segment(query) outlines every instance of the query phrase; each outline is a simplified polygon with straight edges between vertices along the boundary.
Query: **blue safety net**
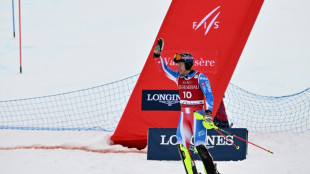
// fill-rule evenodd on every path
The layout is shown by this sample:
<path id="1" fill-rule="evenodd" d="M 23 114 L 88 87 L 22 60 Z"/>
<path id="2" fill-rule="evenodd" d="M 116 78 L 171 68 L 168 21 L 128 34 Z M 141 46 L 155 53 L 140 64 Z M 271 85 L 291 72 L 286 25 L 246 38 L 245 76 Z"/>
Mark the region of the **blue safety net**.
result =
<path id="1" fill-rule="evenodd" d="M 69 130 L 93 130 L 114 132 L 139 76 L 139 74 L 118 81 L 90 88 L 54 95 L 14 100 L 0 101 L 0 129 L 42 130 L 54 130 L 58 131 Z M 225 94 L 224 102 L 229 122 L 234 123 L 234 127 L 241 127 L 253 132 L 289 132 L 298 133 L 309 132 L 310 128 L 310 88 L 296 94 L 278 97 L 266 96 L 257 95 L 231 84 L 229 84 Z"/>

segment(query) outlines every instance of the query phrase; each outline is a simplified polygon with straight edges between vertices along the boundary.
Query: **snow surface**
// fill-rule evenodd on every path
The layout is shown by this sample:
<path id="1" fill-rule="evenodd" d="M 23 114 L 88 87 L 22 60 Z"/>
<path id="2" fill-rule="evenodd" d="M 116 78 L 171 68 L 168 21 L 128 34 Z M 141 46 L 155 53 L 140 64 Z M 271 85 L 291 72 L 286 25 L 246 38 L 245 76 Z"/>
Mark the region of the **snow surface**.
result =
<path id="1" fill-rule="evenodd" d="M 13 38 L 11 1 L 1 0 L 0 8 L 0 100 L 16 99 L 56 94 L 90 87 L 121 79 L 139 73 L 142 69 L 170 3 L 170 0 L 133 0 L 129 1 L 123 0 L 106 1 L 90 0 L 68 0 L 22 1 L 22 33 L 23 55 L 23 73 L 19 75 L 18 20 L 18 6 L 15 0 L 15 14 L 17 37 Z M 146 149 L 139 151 L 118 146 L 110 146 L 107 140 L 110 133 L 100 132 L 89 132 L 67 131 L 63 132 L 0 130 L 0 173 L 7 174 L 76 173 L 118 173 L 185 173 L 181 161 L 146 161 Z M 232 83 L 251 92 L 263 95 L 281 96 L 298 92 L 310 87 L 309 69 L 310 61 L 310 13 L 308 9 L 310 1 L 304 0 L 276 0 L 270 1 L 266 0 L 248 41 L 232 79 Z M 310 133 L 296 135 L 290 134 L 250 133 L 249 140 L 275 152 L 272 155 L 249 144 L 247 160 L 235 162 L 218 162 L 218 167 L 221 173 L 241 174 L 256 173 L 294 173 L 305 174 L 310 173 L 310 166 L 306 165 L 310 153 L 307 148 L 310 141 Z M 203 172 L 202 165 L 198 162 L 198 169 Z M 27 149 L 31 147 L 39 149 Z"/>
<path id="2" fill-rule="evenodd" d="M 0 133 L 1 142 L 0 140 L 0 173 L 11 173 L 17 174 L 21 173 L 28 174 L 39 174 L 43 173 L 47 174 L 64 173 L 86 174 L 90 173 L 94 174 L 105 173 L 129 174 L 146 173 L 150 174 L 167 173 L 185 173 L 181 161 L 150 161 L 146 160 L 146 156 L 147 149 L 139 150 L 125 148 L 119 145 L 113 146 L 109 146 L 108 139 L 109 133 L 92 131 L 85 132 L 71 131 L 58 132 L 48 131 L 28 131 L 2 130 Z M 268 173 L 276 174 L 291 173 L 306 174 L 310 172 L 310 168 L 307 164 L 309 155 L 308 148 L 310 133 L 295 135 L 289 133 L 277 134 L 271 134 L 251 133 L 249 136 L 249 141 L 271 150 L 275 153 L 271 154 L 249 144 L 247 159 L 242 161 L 218 162 L 218 168 L 222 174 L 231 173 L 231 174 Z M 202 162 L 198 161 L 196 163 L 198 170 L 203 171 Z M 39 149 L 24 149 L 28 146 Z M 12 148 L 9 150 L 2 150 L 6 148 Z M 51 148 L 50 150 L 42 149 L 43 148 Z"/>

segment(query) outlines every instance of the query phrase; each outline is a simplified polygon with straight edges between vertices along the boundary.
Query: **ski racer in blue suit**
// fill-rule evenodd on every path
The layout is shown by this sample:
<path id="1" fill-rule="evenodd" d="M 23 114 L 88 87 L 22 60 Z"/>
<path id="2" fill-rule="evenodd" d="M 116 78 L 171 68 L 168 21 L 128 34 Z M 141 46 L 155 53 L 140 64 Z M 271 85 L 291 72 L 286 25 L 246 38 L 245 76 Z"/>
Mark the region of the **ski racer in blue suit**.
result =
<path id="1" fill-rule="evenodd" d="M 195 149 L 203 162 L 207 174 L 217 174 L 218 172 L 214 163 L 211 155 L 206 148 L 207 130 L 203 125 L 201 120 L 197 120 L 194 116 L 194 112 L 198 112 L 202 115 L 205 115 L 205 119 L 212 122 L 213 98 L 210 82 L 205 75 L 192 69 L 194 58 L 190 53 L 182 53 L 180 54 L 176 53 L 174 57 L 174 61 L 177 65 L 178 71 L 174 71 L 167 66 L 160 54 L 163 48 L 163 39 L 159 39 L 154 51 L 154 59 L 159 68 L 166 76 L 177 84 L 179 90 L 181 110 L 179 122 L 176 134 L 177 138 L 178 149 L 187 173 L 198 173 L 194 162 L 189 152 L 191 139 L 193 137 Z M 206 104 L 207 109 L 203 108 Z"/>

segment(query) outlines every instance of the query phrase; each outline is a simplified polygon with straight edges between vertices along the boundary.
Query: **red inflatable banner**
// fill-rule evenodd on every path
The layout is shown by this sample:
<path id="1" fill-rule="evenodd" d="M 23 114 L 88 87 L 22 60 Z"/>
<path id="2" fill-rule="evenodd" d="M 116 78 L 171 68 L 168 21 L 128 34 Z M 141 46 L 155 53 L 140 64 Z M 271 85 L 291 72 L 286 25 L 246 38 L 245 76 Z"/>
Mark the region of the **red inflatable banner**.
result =
<path id="1" fill-rule="evenodd" d="M 180 111 L 179 100 L 177 85 L 172 81 L 159 72 L 153 57 L 153 51 L 158 39 L 163 38 L 165 42 L 162 54 L 163 59 L 170 68 L 177 70 L 173 60 L 174 53 L 188 52 L 192 54 L 195 59 L 193 69 L 204 73 L 210 80 L 213 93 L 214 101 L 213 113 L 216 113 L 239 59 L 258 14 L 263 3 L 263 0 L 236 0 L 232 1 L 206 0 L 173 0 L 171 4 L 152 48 L 139 78 L 126 107 L 119 123 L 114 133 L 111 137 L 112 144 L 121 144 L 128 147 L 135 147 L 141 149 L 147 146 L 147 140 L 148 128 L 177 128 Z"/>

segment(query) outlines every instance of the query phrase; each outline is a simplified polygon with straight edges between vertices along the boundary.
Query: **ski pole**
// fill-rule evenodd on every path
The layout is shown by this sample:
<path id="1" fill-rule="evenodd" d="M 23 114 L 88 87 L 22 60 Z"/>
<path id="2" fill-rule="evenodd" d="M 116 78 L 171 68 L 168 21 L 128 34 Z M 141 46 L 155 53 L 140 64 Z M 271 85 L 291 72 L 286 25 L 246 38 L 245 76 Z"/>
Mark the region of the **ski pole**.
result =
<path id="1" fill-rule="evenodd" d="M 15 39 L 15 21 L 14 8 L 14 0 L 12 0 L 12 10 L 13 24 L 13 36 Z"/>
<path id="2" fill-rule="evenodd" d="M 216 127 L 212 121 L 212 123 L 208 123 L 204 120 L 204 116 L 198 113 L 199 112 L 194 112 L 194 115 L 197 120 L 202 120 L 204 125 L 207 129 L 212 129 L 214 128 L 215 130 L 219 130 L 225 133 L 235 137 L 243 141 L 253 145 L 272 154 L 273 154 L 273 152 L 255 144 L 240 137 L 229 132 L 217 127 L 217 125 Z"/>
<path id="3" fill-rule="evenodd" d="M 235 137 L 243 141 L 253 145 L 257 147 L 270 153 L 272 154 L 274 153 L 270 150 L 268 150 L 251 142 L 244 139 L 238 136 L 227 131 L 217 127 L 218 128 L 214 128 L 217 129 L 227 134 Z"/>
<path id="4" fill-rule="evenodd" d="M 228 141 L 233 145 L 235 146 L 238 151 L 240 147 L 238 146 L 230 140 L 222 133 L 220 131 L 216 129 L 215 130 L 220 134 Z"/>

